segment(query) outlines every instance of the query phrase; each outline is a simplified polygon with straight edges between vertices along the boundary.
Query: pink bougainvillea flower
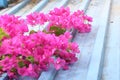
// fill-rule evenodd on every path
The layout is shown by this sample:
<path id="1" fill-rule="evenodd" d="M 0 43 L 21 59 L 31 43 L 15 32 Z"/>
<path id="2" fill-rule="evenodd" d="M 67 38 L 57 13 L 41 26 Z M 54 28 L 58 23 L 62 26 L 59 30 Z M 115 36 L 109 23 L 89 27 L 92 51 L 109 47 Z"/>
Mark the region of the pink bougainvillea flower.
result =
<path id="1" fill-rule="evenodd" d="M 35 13 L 32 13 L 28 15 L 27 14 L 27 19 L 26 19 L 28 23 L 28 24 L 33 25 L 41 24 L 39 25 L 41 25 L 45 23 L 45 21 L 46 23 L 48 19 L 46 18 L 48 18 L 47 14 L 34 12 Z"/>
<path id="2" fill-rule="evenodd" d="M 71 31 L 74 29 L 82 33 L 86 33 L 91 31 L 91 26 L 92 18 L 84 13 L 85 12 L 81 10 L 76 11 L 72 13 L 68 7 L 66 8 L 62 7 L 60 8 L 56 8 L 52 10 L 48 13 L 47 14 L 41 13 L 37 13 L 37 12 L 27 15 L 26 19 L 22 19 L 20 16 L 8 15 L 4 15 L 0 16 L 0 34 L 3 36 L 0 36 L 0 74 L 6 72 L 10 78 L 15 78 L 18 76 L 23 76 L 38 77 L 41 72 L 47 70 L 52 66 L 57 70 L 64 69 L 66 70 L 69 69 L 69 65 L 75 63 L 78 59 L 76 55 L 80 52 L 78 44 L 74 42 L 70 42 L 70 39 L 72 39 Z M 44 25 L 47 21 L 48 23 L 47 27 L 45 31 L 30 31 L 30 34 L 26 35 L 24 33 L 29 32 L 28 27 L 31 26 L 34 28 L 37 28 L 34 26 L 39 25 Z"/>
<path id="3" fill-rule="evenodd" d="M 4 15 L 0 16 L 0 27 L 4 29 L 11 37 L 22 34 L 24 34 L 24 32 L 28 32 L 28 28 L 27 24 L 26 24 L 24 19 L 20 19 L 20 17 L 19 16 L 9 15 L 5 14 L 7 15 Z"/>
<path id="4" fill-rule="evenodd" d="M 56 70 L 58 70 L 62 68 L 65 64 L 65 61 L 63 59 L 57 58 L 55 63 L 54 64 Z"/>
<path id="5" fill-rule="evenodd" d="M 68 7 L 66 8 L 60 7 L 62 8 L 55 8 L 55 9 L 50 11 L 49 16 L 48 22 L 49 20 L 49 23 L 50 21 L 49 26 L 55 26 L 62 27 L 69 30 L 69 29 L 74 28 L 80 32 L 85 33 L 86 32 L 90 32 L 91 31 L 91 27 L 90 22 L 92 22 L 92 18 L 89 16 L 85 15 L 84 11 L 79 11 L 81 10 L 75 11 L 77 12 L 70 13 L 70 9 Z"/>

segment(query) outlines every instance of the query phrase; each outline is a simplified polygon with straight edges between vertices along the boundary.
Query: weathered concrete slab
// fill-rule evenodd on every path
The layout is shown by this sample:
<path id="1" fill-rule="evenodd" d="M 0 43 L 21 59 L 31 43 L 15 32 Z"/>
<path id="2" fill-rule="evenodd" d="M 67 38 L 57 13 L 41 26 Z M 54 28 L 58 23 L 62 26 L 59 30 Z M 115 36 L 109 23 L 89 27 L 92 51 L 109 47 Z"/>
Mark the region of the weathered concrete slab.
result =
<path id="1" fill-rule="evenodd" d="M 23 1 L 12 8 L 10 9 L 6 12 L 3 14 L 13 14 L 20 10 L 22 8 L 30 2 L 32 0 L 25 0 Z"/>
<path id="2" fill-rule="evenodd" d="M 99 20 L 99 26 L 100 26 L 97 34 L 95 43 L 92 54 L 88 70 L 87 79 L 88 80 L 101 80 L 102 71 L 103 65 L 104 56 L 105 44 L 106 37 L 108 25 L 108 21 L 110 13 L 111 7 L 111 0 L 104 0 L 104 4 L 103 7 L 100 8 L 105 12 L 103 13 L 101 13 Z"/>
<path id="3" fill-rule="evenodd" d="M 119 11 L 120 7 L 120 1 L 118 0 L 113 0 L 112 3 L 111 16 L 110 18 L 108 32 L 106 41 L 105 50 L 105 55 L 104 64 L 103 71 L 102 80 L 120 80 L 120 16 L 119 18 L 120 14 L 120 9 Z"/>

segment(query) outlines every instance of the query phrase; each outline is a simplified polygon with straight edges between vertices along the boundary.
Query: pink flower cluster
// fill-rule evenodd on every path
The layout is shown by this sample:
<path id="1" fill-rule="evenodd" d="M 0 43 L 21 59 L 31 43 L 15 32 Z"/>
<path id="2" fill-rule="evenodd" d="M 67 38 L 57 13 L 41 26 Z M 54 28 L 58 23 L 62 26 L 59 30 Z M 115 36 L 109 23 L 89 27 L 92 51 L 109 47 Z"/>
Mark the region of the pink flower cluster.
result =
<path id="1" fill-rule="evenodd" d="M 7 34 L 9 34 L 10 37 L 13 37 L 17 35 L 21 35 L 25 33 L 23 32 L 28 32 L 28 27 L 24 19 L 20 19 L 20 16 L 9 15 L 5 14 L 7 15 L 1 15 L 0 18 L 0 28 L 4 29 Z"/>
<path id="2" fill-rule="evenodd" d="M 27 76 L 38 77 L 41 72 L 45 70 L 49 69 L 50 66 L 54 66 L 56 70 L 63 69 L 69 69 L 69 65 L 77 61 L 77 59 L 76 54 L 80 52 L 77 44 L 69 41 L 72 37 L 72 36 L 70 33 L 70 32 L 65 31 L 73 28 L 78 30 L 80 32 L 88 32 L 91 30 L 91 26 L 89 22 L 93 21 L 92 20 L 92 18 L 84 14 L 84 12 L 79 10 L 71 14 L 69 8 L 65 8 L 61 7 L 62 8 L 54 8 L 56 9 L 50 11 L 48 14 L 40 13 L 33 13 L 29 15 L 28 15 L 26 19 L 22 19 L 20 16 L 8 15 L 4 15 L 0 16 L 0 74 L 6 72 L 7 72 L 9 77 L 14 78 L 18 75 L 23 76 Z M 39 24 L 39 25 L 43 25 L 47 22 L 49 22 L 48 29 L 52 26 L 56 26 L 54 27 L 58 34 L 60 29 L 63 33 L 57 36 L 56 35 L 55 33 L 51 34 L 49 32 L 39 31 L 36 32 L 36 31 L 31 32 L 29 35 L 23 35 L 27 32 L 29 32 L 28 28 L 29 26 L 27 25 L 31 25 L 33 26 Z M 60 27 L 58 28 L 55 27 Z"/>
<path id="3" fill-rule="evenodd" d="M 55 8 L 55 9 L 50 11 L 48 14 L 34 13 L 31 14 L 27 16 L 27 20 L 31 20 L 27 22 L 30 24 L 35 24 L 33 25 L 38 24 L 44 24 L 45 22 L 49 22 L 49 25 L 47 27 L 49 31 L 49 27 L 54 26 L 60 27 L 64 28 L 68 30 L 73 29 L 75 29 L 82 33 L 89 32 L 91 31 L 91 25 L 90 23 L 92 22 L 92 18 L 89 16 L 85 15 L 84 11 L 81 11 L 79 10 L 72 13 L 71 13 L 69 8 L 68 7 L 66 8 L 63 7 L 59 8 Z M 35 15 L 37 16 L 32 16 Z M 39 21 L 41 22 L 38 22 Z"/>
<path id="4" fill-rule="evenodd" d="M 34 12 L 35 13 L 32 13 L 28 15 L 27 14 L 27 19 L 25 20 L 29 23 L 27 24 L 33 25 L 40 24 L 41 25 L 45 23 L 45 21 L 46 23 L 48 19 L 48 15 L 47 14 Z"/>
<path id="5" fill-rule="evenodd" d="M 71 36 L 69 33 L 65 33 L 64 35 L 56 36 L 53 34 L 46 34 L 42 32 L 37 32 L 39 33 L 35 33 L 28 35 L 30 36 L 16 36 L 12 38 L 4 40 L 2 43 L 0 50 L 0 54 L 1 58 L 4 57 L 4 59 L 1 59 L 0 62 L 0 66 L 4 67 L 1 69 L 9 74 L 9 76 L 14 76 L 12 75 L 18 74 L 24 76 L 30 76 L 37 77 L 40 71 L 48 69 L 51 64 L 53 64 L 57 70 L 62 69 L 60 68 L 67 69 L 68 69 L 68 65 L 77 61 L 76 54 L 77 53 L 79 53 L 79 50 L 77 44 L 70 42 L 68 37 Z M 15 71 L 15 72 L 11 70 L 14 69 Z M 17 70 L 17 74 L 16 72 Z"/>

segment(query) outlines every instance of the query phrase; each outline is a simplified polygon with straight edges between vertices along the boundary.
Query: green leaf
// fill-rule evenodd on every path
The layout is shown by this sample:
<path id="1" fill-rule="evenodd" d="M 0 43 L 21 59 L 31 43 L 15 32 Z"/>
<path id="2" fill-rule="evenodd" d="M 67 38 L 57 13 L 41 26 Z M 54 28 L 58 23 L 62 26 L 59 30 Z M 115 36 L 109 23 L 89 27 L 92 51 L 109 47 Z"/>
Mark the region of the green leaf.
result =
<path id="1" fill-rule="evenodd" d="M 22 61 L 19 61 L 18 64 L 20 68 L 24 67 L 25 65 L 26 64 Z"/>
<path id="2" fill-rule="evenodd" d="M 6 57 L 3 55 L 1 57 L 0 55 L 0 60 L 2 60 Z"/>
<path id="3" fill-rule="evenodd" d="M 17 72 L 16 68 L 13 68 L 9 71 L 13 72 Z"/>
<path id="4" fill-rule="evenodd" d="M 3 66 L 0 66 L 0 70 L 2 70 Z"/>
<path id="5" fill-rule="evenodd" d="M 36 31 L 32 30 L 31 29 L 30 34 L 36 33 Z"/>
<path id="6" fill-rule="evenodd" d="M 51 33 L 55 33 L 56 36 L 58 36 L 65 33 L 66 29 L 64 28 L 59 27 L 55 26 L 51 26 L 50 29 L 50 31 Z"/>
<path id="7" fill-rule="evenodd" d="M 8 37 L 6 38 L 10 37 L 1 27 L 0 30 L 0 47 L 2 44 L 2 40 L 4 37 Z"/>
<path id="8" fill-rule="evenodd" d="M 34 57 L 33 56 L 29 56 L 25 59 L 31 62 L 32 63 L 34 63 Z"/>

